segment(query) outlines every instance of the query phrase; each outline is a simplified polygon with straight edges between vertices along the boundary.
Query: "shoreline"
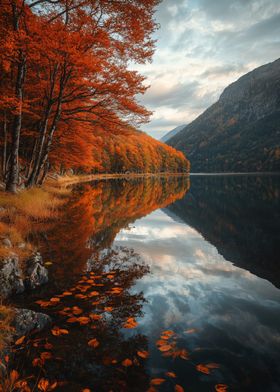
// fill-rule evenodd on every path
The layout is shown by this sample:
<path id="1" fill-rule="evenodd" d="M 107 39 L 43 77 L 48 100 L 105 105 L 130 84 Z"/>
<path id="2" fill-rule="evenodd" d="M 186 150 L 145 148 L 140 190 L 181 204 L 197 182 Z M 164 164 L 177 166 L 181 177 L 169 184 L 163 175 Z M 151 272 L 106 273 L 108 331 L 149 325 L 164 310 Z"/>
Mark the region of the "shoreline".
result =
<path id="1" fill-rule="evenodd" d="M 86 182 L 103 180 L 120 179 L 146 178 L 161 177 L 180 177 L 182 176 L 187 177 L 191 176 L 189 172 L 176 173 L 168 172 L 162 173 L 133 173 L 127 174 L 123 173 L 117 174 L 107 174 L 109 173 L 101 174 L 77 175 L 68 175 L 58 176 L 58 178 L 54 178 L 50 175 L 46 181 L 46 184 L 53 182 L 53 183 L 63 185 L 69 185 L 82 182 Z"/>

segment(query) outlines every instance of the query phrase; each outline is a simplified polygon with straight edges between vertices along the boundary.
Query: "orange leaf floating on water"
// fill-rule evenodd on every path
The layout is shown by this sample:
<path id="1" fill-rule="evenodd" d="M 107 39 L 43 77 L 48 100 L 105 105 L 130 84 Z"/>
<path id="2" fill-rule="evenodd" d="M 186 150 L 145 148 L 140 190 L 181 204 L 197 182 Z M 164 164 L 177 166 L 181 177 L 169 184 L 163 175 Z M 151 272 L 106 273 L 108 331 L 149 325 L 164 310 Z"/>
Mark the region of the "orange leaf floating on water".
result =
<path id="1" fill-rule="evenodd" d="M 126 322 L 123 326 L 123 327 L 127 329 L 131 329 L 137 327 L 138 325 L 138 324 L 134 318 L 133 317 L 129 317 L 131 318 L 128 318 Z"/>
<path id="2" fill-rule="evenodd" d="M 99 344 L 98 340 L 94 338 L 95 339 L 91 339 L 88 343 L 89 346 L 93 348 L 97 348 L 99 345 Z"/>
<path id="3" fill-rule="evenodd" d="M 69 334 L 69 331 L 66 329 L 61 329 L 58 327 L 54 327 L 51 331 L 54 336 L 58 336 L 65 335 Z"/>
<path id="4" fill-rule="evenodd" d="M 183 350 L 180 350 L 179 355 L 180 358 L 186 360 L 190 359 L 189 358 L 188 353 L 185 349 L 181 349 Z"/>
<path id="5" fill-rule="evenodd" d="M 167 372 L 165 373 L 168 377 L 175 378 L 176 378 L 176 374 L 173 372 Z"/>
<path id="6" fill-rule="evenodd" d="M 25 336 L 22 336 L 22 337 L 17 340 L 16 339 L 15 345 L 20 345 L 24 342 L 25 338 Z"/>
<path id="7" fill-rule="evenodd" d="M 91 392 L 91 390 L 87 388 L 86 388 L 81 391 L 83 392 Z"/>
<path id="8" fill-rule="evenodd" d="M 93 291 L 91 292 L 90 292 L 88 296 L 90 297 L 99 296 L 99 292 L 97 291 Z"/>
<path id="9" fill-rule="evenodd" d="M 77 317 L 77 321 L 81 324 L 79 325 L 86 325 L 90 322 L 90 318 L 88 317 L 80 317 L 78 319 Z"/>
<path id="10" fill-rule="evenodd" d="M 114 277 L 114 275 L 110 274 L 111 275 L 107 275 L 108 280 L 109 279 L 113 279 Z"/>
<path id="11" fill-rule="evenodd" d="M 210 370 L 209 369 L 206 365 L 200 364 L 196 366 L 197 371 L 198 371 L 205 374 L 210 374 Z"/>
<path id="12" fill-rule="evenodd" d="M 170 345 L 161 345 L 159 348 L 160 351 L 164 352 L 168 351 L 172 349 L 172 346 Z"/>
<path id="13" fill-rule="evenodd" d="M 72 296 L 73 294 L 73 293 L 69 291 L 66 291 L 62 293 L 62 296 Z"/>
<path id="14" fill-rule="evenodd" d="M 161 385 L 164 381 L 165 383 L 165 379 L 161 378 L 156 378 L 151 380 L 151 385 Z"/>
<path id="15" fill-rule="evenodd" d="M 113 309 L 113 307 L 105 307 L 104 310 L 108 312 L 111 312 Z"/>
<path id="16" fill-rule="evenodd" d="M 228 390 L 228 386 L 225 384 L 219 384 L 215 385 L 215 391 L 218 392 L 226 392 Z"/>
<path id="17" fill-rule="evenodd" d="M 191 329 L 189 329 L 183 332 L 187 333 L 185 334 L 191 334 L 196 332 L 197 330 L 193 328 Z"/>
<path id="18" fill-rule="evenodd" d="M 80 307 L 75 306 L 71 309 L 74 309 L 72 311 L 74 315 L 79 315 L 83 312 L 82 309 L 78 308 Z"/>
<path id="19" fill-rule="evenodd" d="M 71 317 L 67 319 L 66 322 L 69 323 L 74 323 L 78 322 L 78 318 L 76 317 Z"/>
<path id="20" fill-rule="evenodd" d="M 60 302 L 60 298 L 54 297 L 50 299 L 50 301 L 51 303 L 55 303 Z"/>
<path id="21" fill-rule="evenodd" d="M 157 341 L 156 344 L 160 346 L 161 345 L 166 345 L 167 342 L 165 340 L 161 340 L 161 339 Z"/>
<path id="22" fill-rule="evenodd" d="M 77 294 L 76 293 L 75 298 L 81 299 L 85 299 L 88 297 L 85 295 L 81 294 Z"/>
<path id="23" fill-rule="evenodd" d="M 132 366 L 133 362 L 129 359 L 128 358 L 122 361 L 122 365 L 126 367 Z"/>
<path id="24" fill-rule="evenodd" d="M 177 384 L 176 384 L 174 388 L 174 391 L 177 392 L 184 392 L 184 389 L 181 385 Z"/>
<path id="25" fill-rule="evenodd" d="M 43 352 L 40 354 L 40 358 L 44 361 L 52 358 L 52 354 L 49 352 Z"/>
<path id="26" fill-rule="evenodd" d="M 101 315 L 95 314 L 90 314 L 89 317 L 93 320 L 99 320 L 103 317 Z"/>
<path id="27" fill-rule="evenodd" d="M 149 356 L 149 355 L 148 351 L 137 351 L 138 356 L 144 359 L 148 358 Z"/>
<path id="28" fill-rule="evenodd" d="M 51 305 L 54 305 L 54 303 L 49 302 L 51 301 L 46 301 L 41 300 L 34 302 L 41 306 L 42 307 L 45 308 L 43 307 L 47 307 Z"/>
<path id="29" fill-rule="evenodd" d="M 169 336 L 170 337 L 174 335 L 175 333 L 173 331 L 169 330 L 166 330 L 162 332 L 162 335 Z"/>
<path id="30" fill-rule="evenodd" d="M 44 392 L 48 392 L 54 390 L 57 386 L 57 382 L 55 382 L 52 384 L 46 379 L 42 378 L 38 383 L 38 385 L 37 386 L 40 391 Z"/>
<path id="31" fill-rule="evenodd" d="M 42 360 L 39 358 L 34 358 L 32 362 L 33 367 L 42 366 L 43 364 Z"/>
<path id="32" fill-rule="evenodd" d="M 216 363 L 209 363 L 205 366 L 207 366 L 207 368 L 212 369 L 216 369 L 220 367 L 220 365 Z"/>
<path id="33" fill-rule="evenodd" d="M 53 346 L 51 343 L 46 343 L 44 346 L 45 349 L 50 350 L 54 347 Z"/>

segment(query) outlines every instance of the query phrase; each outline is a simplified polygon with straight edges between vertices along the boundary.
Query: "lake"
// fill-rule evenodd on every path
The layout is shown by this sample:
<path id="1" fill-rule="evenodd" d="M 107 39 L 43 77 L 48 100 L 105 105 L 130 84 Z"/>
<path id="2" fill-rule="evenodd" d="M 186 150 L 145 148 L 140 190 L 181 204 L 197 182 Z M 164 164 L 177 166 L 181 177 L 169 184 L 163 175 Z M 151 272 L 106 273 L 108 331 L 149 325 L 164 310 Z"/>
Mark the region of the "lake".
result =
<path id="1" fill-rule="evenodd" d="M 104 181 L 75 185 L 57 220 L 35 228 L 31 240 L 38 245 L 49 268 L 50 283 L 37 291 L 13 298 L 16 304 L 49 314 L 53 320 L 52 331 L 46 330 L 31 336 L 26 347 L 16 353 L 16 362 L 25 375 L 43 376 L 52 382 L 58 381 L 58 391 L 81 391 L 88 388 L 92 391 L 246 391 L 280 391 L 280 270 L 279 265 L 280 243 L 280 175 L 202 176 Z"/>

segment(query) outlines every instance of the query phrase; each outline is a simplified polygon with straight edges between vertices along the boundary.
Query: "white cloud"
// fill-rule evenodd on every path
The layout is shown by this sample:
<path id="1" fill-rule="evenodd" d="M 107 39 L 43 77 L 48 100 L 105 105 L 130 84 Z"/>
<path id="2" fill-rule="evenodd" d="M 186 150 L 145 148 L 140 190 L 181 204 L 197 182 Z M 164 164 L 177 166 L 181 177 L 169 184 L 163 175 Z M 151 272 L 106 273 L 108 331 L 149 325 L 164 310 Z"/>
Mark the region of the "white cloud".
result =
<path id="1" fill-rule="evenodd" d="M 139 66 L 135 68 L 147 77 L 147 84 L 151 86 L 144 96 L 139 99 L 146 106 L 155 112 L 150 123 L 142 128 L 146 131 L 159 139 L 165 132 L 179 125 L 190 122 L 209 106 L 216 101 L 225 87 L 242 75 L 260 65 L 274 60 L 279 56 L 280 44 L 280 0 L 175 0 L 164 0 L 159 6 L 156 15 L 157 20 L 162 26 L 155 36 L 158 40 L 153 62 L 143 66 Z"/>

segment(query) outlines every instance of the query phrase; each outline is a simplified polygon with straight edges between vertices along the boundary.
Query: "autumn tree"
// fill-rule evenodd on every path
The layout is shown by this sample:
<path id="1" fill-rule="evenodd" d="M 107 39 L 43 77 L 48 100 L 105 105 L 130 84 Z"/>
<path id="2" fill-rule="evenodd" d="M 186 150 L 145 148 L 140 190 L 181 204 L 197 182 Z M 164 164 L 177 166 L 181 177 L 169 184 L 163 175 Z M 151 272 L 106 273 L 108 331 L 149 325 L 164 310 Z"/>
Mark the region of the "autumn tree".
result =
<path id="1" fill-rule="evenodd" d="M 9 47 L 10 56 L 1 53 L 1 67 L 11 68 L 10 76 L 4 75 L 5 79 L 9 84 L 11 93 L 11 122 L 9 128 L 10 140 L 10 157 L 6 183 L 6 189 L 15 192 L 19 174 L 19 151 L 21 136 L 25 137 L 26 129 L 33 142 L 22 145 L 30 152 L 32 168 L 28 179 L 29 186 L 37 182 L 48 160 L 57 130 L 62 124 L 70 121 L 91 123 L 93 129 L 97 123 L 111 131 L 116 131 L 120 125 L 146 120 L 149 113 L 136 102 L 135 95 L 144 92 L 143 78 L 136 73 L 128 70 L 129 61 L 142 63 L 150 59 L 153 52 L 153 42 L 151 35 L 155 28 L 153 13 L 158 0 L 115 1 L 103 0 L 96 1 L 88 0 L 42 0 L 32 1 L 6 0 L 1 11 L 1 38 L 4 42 L 4 46 Z"/>

